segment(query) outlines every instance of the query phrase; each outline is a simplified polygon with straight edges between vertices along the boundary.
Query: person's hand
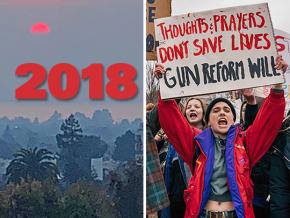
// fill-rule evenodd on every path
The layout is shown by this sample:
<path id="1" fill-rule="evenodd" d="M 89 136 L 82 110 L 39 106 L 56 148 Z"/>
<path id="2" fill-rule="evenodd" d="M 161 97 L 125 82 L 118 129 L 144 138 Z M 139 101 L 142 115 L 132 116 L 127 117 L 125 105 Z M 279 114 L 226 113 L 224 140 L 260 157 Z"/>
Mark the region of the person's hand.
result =
<path id="1" fill-rule="evenodd" d="M 154 74 L 156 77 L 156 78 L 160 79 L 158 78 L 162 78 L 162 76 L 166 71 L 164 65 L 157 63 L 155 65 Z"/>
<path id="2" fill-rule="evenodd" d="M 167 140 L 168 138 L 166 134 L 162 131 L 159 131 L 155 136 L 154 138 L 156 142 L 162 141 L 163 140 Z"/>
<path id="3" fill-rule="evenodd" d="M 158 135 L 155 135 L 154 139 L 157 143 L 158 142 L 162 141 L 162 137 L 161 136 L 157 134 Z"/>
<path id="4" fill-rule="evenodd" d="M 288 65 L 284 60 L 282 57 L 282 55 L 278 55 L 276 58 L 275 69 L 280 70 L 282 70 L 283 73 L 285 73 L 288 67 Z"/>
<path id="5" fill-rule="evenodd" d="M 255 105 L 257 104 L 256 99 L 256 97 L 254 95 L 254 89 L 252 88 L 245 88 L 247 89 L 242 89 L 241 92 L 245 99 L 246 99 L 247 103 L 251 105 Z"/>
<path id="6" fill-rule="evenodd" d="M 162 138 L 165 140 L 168 140 L 168 138 L 166 134 L 164 134 Z"/>
<path id="7" fill-rule="evenodd" d="M 283 59 L 281 55 L 278 55 L 276 58 L 276 60 L 275 69 L 280 70 L 282 70 L 283 74 L 285 73 L 288 67 L 288 65 Z M 273 85 L 273 89 L 274 88 L 282 89 L 282 83 L 278 84 Z"/>

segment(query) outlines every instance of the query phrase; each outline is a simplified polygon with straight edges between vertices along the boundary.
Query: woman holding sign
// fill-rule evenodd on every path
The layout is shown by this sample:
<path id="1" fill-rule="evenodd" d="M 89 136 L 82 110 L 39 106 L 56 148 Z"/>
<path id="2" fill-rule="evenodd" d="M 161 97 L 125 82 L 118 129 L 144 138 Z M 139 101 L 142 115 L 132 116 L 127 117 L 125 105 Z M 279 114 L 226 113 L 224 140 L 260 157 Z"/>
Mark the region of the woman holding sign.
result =
<path id="1" fill-rule="evenodd" d="M 265 101 L 254 122 L 246 131 L 242 131 L 239 125 L 234 125 L 236 118 L 236 113 L 234 107 L 227 99 L 221 98 L 214 99 L 209 105 L 205 115 L 205 119 L 209 127 L 198 134 L 198 130 L 193 131 L 189 124 L 179 111 L 175 101 L 172 100 L 166 101 L 159 100 L 158 109 L 160 122 L 163 129 L 181 157 L 191 168 L 193 175 L 185 192 L 184 197 L 186 204 L 185 218 L 198 217 L 227 217 L 250 218 L 254 217 L 252 204 L 253 192 L 252 183 L 250 177 L 250 173 L 251 169 L 255 164 L 265 153 L 269 148 L 274 140 L 280 128 L 284 115 L 285 105 L 285 101 L 283 93 L 282 84 L 274 85 L 269 96 Z M 284 70 L 288 67 L 281 57 L 276 58 L 276 68 Z M 164 73 L 164 68 L 158 64 L 155 71 L 157 75 Z"/>

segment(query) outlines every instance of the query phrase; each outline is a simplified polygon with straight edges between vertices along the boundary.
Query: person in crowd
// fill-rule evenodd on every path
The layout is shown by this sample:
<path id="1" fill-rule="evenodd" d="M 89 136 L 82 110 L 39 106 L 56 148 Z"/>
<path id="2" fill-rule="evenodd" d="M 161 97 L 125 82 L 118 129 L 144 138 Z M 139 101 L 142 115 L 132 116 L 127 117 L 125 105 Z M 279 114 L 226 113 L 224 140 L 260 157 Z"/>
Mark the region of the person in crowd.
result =
<path id="1" fill-rule="evenodd" d="M 240 123 L 242 130 L 246 130 L 253 122 L 258 112 L 258 106 L 257 101 L 254 95 L 254 89 L 252 88 L 241 89 L 241 93 L 245 99 L 245 100 L 242 104 L 240 110 Z"/>
<path id="2" fill-rule="evenodd" d="M 223 98 L 214 99 L 209 105 L 205 114 L 205 119 L 209 127 L 202 131 L 191 127 L 185 118 L 180 112 L 174 100 L 163 101 L 159 99 L 158 107 L 159 121 L 164 131 L 180 156 L 190 167 L 193 174 L 188 186 L 184 193 L 184 197 L 186 205 L 185 217 L 250 217 L 254 217 L 252 205 L 253 192 L 250 177 L 250 173 L 251 169 L 270 147 L 276 136 L 281 126 L 284 115 L 285 101 L 283 93 L 282 84 L 277 84 L 273 86 L 270 94 L 263 104 L 254 122 L 246 131 L 242 131 L 239 124 L 233 125 L 236 118 L 236 112 L 231 102 Z M 276 68 L 284 70 L 287 65 L 280 56 L 276 60 Z M 166 73 L 163 67 L 159 66 L 155 70 L 156 74 Z"/>
<path id="3" fill-rule="evenodd" d="M 187 120 L 191 127 L 196 128 L 202 130 L 205 128 L 205 117 L 204 119 L 205 112 L 205 108 L 206 110 L 205 104 L 203 100 L 199 98 L 192 97 L 188 99 L 185 105 L 183 112 L 183 114 Z"/>
<path id="4" fill-rule="evenodd" d="M 257 218 L 280 217 L 278 218 L 290 217 L 290 172 L 286 165 L 290 163 L 290 153 L 286 151 L 290 149 L 290 116 L 287 116 L 284 120 L 281 129 L 272 146 L 267 152 L 257 163 L 252 169 L 251 178 L 254 184 L 254 194 L 253 205 L 255 216 Z M 258 112 L 258 105 L 252 90 L 247 93 L 247 104 L 245 114 L 245 128 L 247 128 L 254 120 Z"/>
<path id="5" fill-rule="evenodd" d="M 157 212 L 169 206 L 169 201 L 168 197 L 160 164 L 157 147 L 154 138 L 160 128 L 159 122 L 153 119 L 158 118 L 156 107 L 154 107 L 151 111 L 146 113 L 146 214 L 150 217 L 157 217 Z"/>
<path id="6" fill-rule="evenodd" d="M 270 204 L 270 218 L 290 218 L 290 136 L 290 117 L 288 111 L 288 116 L 284 119 L 282 127 L 276 139 L 275 140 L 271 149 L 270 164 L 270 168 L 268 176 L 269 176 L 269 195 L 268 199 Z"/>
<path id="7" fill-rule="evenodd" d="M 177 153 L 172 144 L 169 143 L 168 151 L 166 158 L 165 170 L 164 174 L 166 187 L 170 201 L 170 205 L 169 209 L 170 210 L 166 209 L 161 212 L 161 218 L 173 217 L 184 217 L 185 212 L 184 191 L 187 187 L 188 180 L 191 176 L 190 168 L 186 165 L 182 159 Z M 205 128 L 205 122 L 204 118 L 205 112 L 205 104 L 202 99 L 196 98 L 189 98 L 186 102 L 183 110 L 183 114 L 189 124 L 192 128 L 196 128 L 201 130 Z M 180 112 L 182 110 L 179 105 Z"/>
<path id="8" fill-rule="evenodd" d="M 251 178 L 253 182 L 254 186 L 254 197 L 252 202 L 253 204 L 254 213 L 256 218 L 266 218 L 270 217 L 269 203 L 267 200 L 269 193 L 269 180 L 270 158 L 270 150 L 268 150 L 263 156 L 256 164 L 253 168 L 251 174 Z M 246 98 L 246 103 L 244 115 L 244 121 L 243 130 L 246 130 L 253 122 L 258 112 L 258 105 L 256 99 L 254 95 L 254 89 L 243 90 L 243 93 Z"/>
<path id="9" fill-rule="evenodd" d="M 240 124 L 242 129 L 244 129 L 245 121 L 245 113 L 247 102 L 248 101 L 244 101 L 241 105 L 240 110 Z"/>

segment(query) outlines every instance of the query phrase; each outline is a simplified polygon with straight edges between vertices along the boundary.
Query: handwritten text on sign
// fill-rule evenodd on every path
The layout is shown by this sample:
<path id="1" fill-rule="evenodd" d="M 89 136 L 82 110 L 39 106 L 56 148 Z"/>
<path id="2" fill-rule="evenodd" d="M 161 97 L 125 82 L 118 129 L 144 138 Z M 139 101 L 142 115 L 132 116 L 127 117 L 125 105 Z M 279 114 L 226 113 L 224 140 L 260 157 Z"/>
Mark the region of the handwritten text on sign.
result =
<path id="1" fill-rule="evenodd" d="M 160 83 L 161 95 L 162 99 L 212 93 L 251 87 L 255 87 L 283 82 L 283 77 L 280 72 L 276 71 L 274 67 L 277 53 L 271 20 L 267 3 L 255 5 L 234 7 L 165 18 L 155 20 L 155 26 L 156 38 L 159 42 L 159 46 L 157 50 L 158 61 L 165 65 L 167 72 Z"/>
<path id="2" fill-rule="evenodd" d="M 279 53 L 288 64 L 290 63 L 290 34 L 280 30 L 275 29 L 275 34 L 277 49 Z M 286 102 L 286 111 L 287 113 L 290 109 L 290 70 L 287 70 L 285 74 L 285 78 L 286 82 L 283 84 L 284 94 Z M 260 87 L 255 89 L 255 95 L 260 97 L 265 98 L 270 94 L 270 86 L 263 86 L 265 87 Z"/>

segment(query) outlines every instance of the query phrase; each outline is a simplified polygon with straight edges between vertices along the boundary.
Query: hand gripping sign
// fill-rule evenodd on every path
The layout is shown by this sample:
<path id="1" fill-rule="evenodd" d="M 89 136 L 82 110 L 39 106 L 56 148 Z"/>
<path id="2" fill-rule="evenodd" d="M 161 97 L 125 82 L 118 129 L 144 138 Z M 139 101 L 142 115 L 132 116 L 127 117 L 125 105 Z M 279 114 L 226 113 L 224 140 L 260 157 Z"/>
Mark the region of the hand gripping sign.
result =
<path id="1" fill-rule="evenodd" d="M 284 81 L 283 75 L 274 68 L 277 52 L 271 19 L 267 3 L 227 8 L 158 19 L 155 20 L 155 30 L 156 38 L 159 43 L 157 50 L 158 62 L 165 66 L 166 72 L 160 83 L 161 98 L 165 99 L 213 93 L 267 85 L 281 83 Z"/>
<path id="2" fill-rule="evenodd" d="M 275 29 L 275 31 L 274 29 L 277 47 L 278 52 L 282 55 L 283 59 L 289 64 L 290 64 L 290 34 L 285 32 L 281 30 Z M 290 108 L 290 70 L 289 67 L 285 74 L 285 80 L 286 80 L 285 84 L 283 84 L 284 93 L 286 102 L 286 113 Z M 255 89 L 255 94 L 256 96 L 264 98 L 268 96 L 270 92 L 270 86 L 263 86 L 265 87 L 260 87 Z"/>

